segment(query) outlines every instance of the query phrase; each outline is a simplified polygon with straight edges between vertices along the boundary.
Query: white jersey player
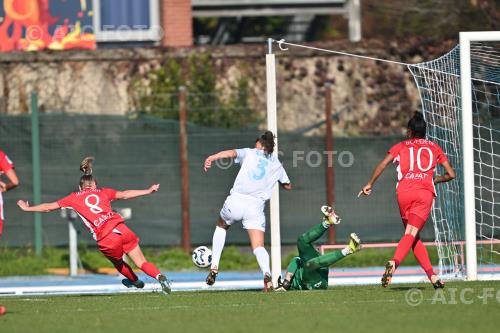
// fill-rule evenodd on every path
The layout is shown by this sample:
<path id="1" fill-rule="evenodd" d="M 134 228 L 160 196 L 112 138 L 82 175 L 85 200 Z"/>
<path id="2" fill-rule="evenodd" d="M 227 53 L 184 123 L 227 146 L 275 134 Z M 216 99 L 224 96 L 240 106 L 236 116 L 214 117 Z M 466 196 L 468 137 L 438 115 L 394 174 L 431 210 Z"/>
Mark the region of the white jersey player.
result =
<path id="1" fill-rule="evenodd" d="M 242 222 L 243 228 L 247 230 L 253 252 L 264 275 L 264 291 L 272 290 L 269 255 L 264 246 L 264 236 L 266 223 L 264 212 L 265 203 L 271 196 L 273 186 L 278 182 L 287 190 L 291 190 L 291 183 L 281 163 L 273 153 L 275 144 L 273 132 L 267 131 L 257 139 L 254 148 L 226 150 L 210 156 L 205 160 L 204 167 L 205 172 L 209 169 L 214 161 L 224 158 L 233 158 L 241 167 L 233 186 L 220 212 L 220 216 L 213 236 L 211 269 L 206 281 L 209 286 L 214 284 L 218 273 L 220 259 L 225 242 L 226 232 L 229 227 L 236 222 Z"/>

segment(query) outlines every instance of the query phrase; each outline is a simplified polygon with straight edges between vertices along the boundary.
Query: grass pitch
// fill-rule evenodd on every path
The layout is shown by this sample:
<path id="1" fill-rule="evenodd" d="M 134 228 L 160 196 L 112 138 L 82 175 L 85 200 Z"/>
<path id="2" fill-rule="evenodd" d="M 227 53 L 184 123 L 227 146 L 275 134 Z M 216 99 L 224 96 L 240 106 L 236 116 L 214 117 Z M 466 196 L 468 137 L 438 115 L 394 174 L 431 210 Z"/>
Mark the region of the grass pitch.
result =
<path id="1" fill-rule="evenodd" d="M 500 325 L 500 282 L 477 282 L 471 283 L 457 282 L 447 284 L 443 291 L 435 292 L 429 284 L 393 285 L 386 289 L 376 286 L 337 287 L 324 291 L 273 293 L 266 294 L 256 291 L 226 292 L 179 292 L 166 296 L 159 294 L 136 294 L 114 295 L 0 298 L 0 304 L 7 306 L 7 314 L 0 316 L 0 332 L 74 333 L 85 332 L 122 332 L 301 332 L 460 332 L 497 332 Z M 416 304 L 421 301 L 421 305 L 413 306 L 408 303 Z"/>

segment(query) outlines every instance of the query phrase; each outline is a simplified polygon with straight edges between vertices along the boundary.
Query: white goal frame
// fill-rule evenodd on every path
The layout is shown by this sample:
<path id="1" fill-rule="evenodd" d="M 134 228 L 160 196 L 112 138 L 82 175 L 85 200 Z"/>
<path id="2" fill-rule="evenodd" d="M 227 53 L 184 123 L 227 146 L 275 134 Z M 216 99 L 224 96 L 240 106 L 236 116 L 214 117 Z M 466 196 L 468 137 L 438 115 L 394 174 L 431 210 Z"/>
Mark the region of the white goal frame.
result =
<path id="1" fill-rule="evenodd" d="M 462 129 L 463 165 L 464 187 L 464 205 L 466 252 L 466 268 L 467 280 L 478 280 L 477 269 L 477 256 L 475 202 L 475 194 L 473 133 L 472 102 L 471 66 L 470 45 L 471 41 L 500 41 L 500 31 L 479 31 L 477 32 L 460 32 L 460 64 Z"/>
<path id="2" fill-rule="evenodd" d="M 275 140 L 276 143 L 274 153 L 277 157 L 278 151 L 277 115 L 276 75 L 275 62 L 275 55 L 273 52 L 273 41 L 270 37 L 268 40 L 268 48 L 266 56 L 266 79 L 267 85 L 266 89 L 267 95 L 267 129 L 273 132 L 276 137 Z M 278 278 L 281 274 L 281 243 L 280 228 L 279 193 L 279 188 L 278 184 L 275 184 L 272 191 L 272 195 L 270 201 L 270 221 L 271 243 L 271 271 L 273 284 L 276 286 Z"/>
<path id="3" fill-rule="evenodd" d="M 472 88 L 472 83 L 470 43 L 476 41 L 500 41 L 500 31 L 479 31 L 477 32 L 460 32 L 460 62 L 461 108 L 463 164 L 465 239 L 466 248 L 465 252 L 466 274 L 467 280 L 478 280 L 477 267 L 477 245 L 476 222 L 474 163 L 474 152 Z M 277 135 L 277 123 L 276 82 L 275 56 L 273 52 L 273 40 L 268 38 L 268 50 L 266 57 L 267 101 L 267 128 Z M 271 253 L 273 282 L 276 282 L 277 278 L 281 273 L 281 251 L 279 205 L 279 196 L 278 187 L 274 186 L 270 207 L 271 237 Z M 343 52 L 304 46 L 282 41 L 277 41 L 281 51 L 286 51 L 282 44 L 302 47 L 339 54 L 347 55 L 405 65 L 409 65 L 401 62 L 374 58 L 360 55 L 350 54 Z"/>

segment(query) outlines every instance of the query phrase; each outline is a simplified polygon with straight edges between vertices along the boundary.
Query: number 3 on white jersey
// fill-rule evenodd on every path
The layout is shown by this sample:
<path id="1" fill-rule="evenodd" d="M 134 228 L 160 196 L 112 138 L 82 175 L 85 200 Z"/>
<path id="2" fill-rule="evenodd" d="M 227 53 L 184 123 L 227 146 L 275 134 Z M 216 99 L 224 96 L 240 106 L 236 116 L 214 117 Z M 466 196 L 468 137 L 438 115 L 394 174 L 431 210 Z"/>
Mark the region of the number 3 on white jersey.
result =
<path id="1" fill-rule="evenodd" d="M 100 207 L 99 206 L 100 201 L 99 197 L 95 194 L 90 194 L 85 198 L 85 202 L 86 206 L 88 206 L 91 212 L 95 214 L 98 214 L 103 212 L 103 209 Z M 94 203 L 91 202 L 90 199 L 93 198 Z"/>
<path id="2" fill-rule="evenodd" d="M 427 147 L 420 147 L 417 152 L 416 161 L 417 159 L 417 166 L 420 171 L 425 172 L 431 169 L 433 162 L 433 154 L 431 150 Z M 427 151 L 429 155 L 429 165 L 425 168 L 422 167 L 421 162 L 421 154 L 423 150 Z M 414 151 L 414 147 L 409 147 L 410 153 L 410 167 L 409 171 L 413 171 L 414 169 L 415 158 Z"/>
<path id="3" fill-rule="evenodd" d="M 259 180 L 263 179 L 266 173 L 266 166 L 268 165 L 268 161 L 264 160 L 266 159 L 261 158 L 258 163 L 257 168 L 259 171 L 259 173 L 258 174 L 254 172 L 253 175 L 253 179 L 258 180 Z"/>

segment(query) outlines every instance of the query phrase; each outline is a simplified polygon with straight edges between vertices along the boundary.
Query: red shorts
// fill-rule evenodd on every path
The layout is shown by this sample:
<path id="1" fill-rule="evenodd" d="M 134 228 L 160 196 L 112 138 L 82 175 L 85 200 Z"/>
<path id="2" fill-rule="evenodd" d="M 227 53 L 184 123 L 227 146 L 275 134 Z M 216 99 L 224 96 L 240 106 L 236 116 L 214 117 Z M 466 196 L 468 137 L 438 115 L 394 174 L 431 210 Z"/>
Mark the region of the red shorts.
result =
<path id="1" fill-rule="evenodd" d="M 422 229 L 429 216 L 433 203 L 434 199 L 434 195 L 431 191 L 422 189 L 420 190 L 406 191 L 397 194 L 397 198 L 400 211 L 400 215 L 404 222 L 408 222 L 408 224 L 412 225 L 420 230 Z M 421 218 L 423 222 L 419 221 L 417 226 L 409 217 L 411 215 L 416 215 Z"/>
<path id="2" fill-rule="evenodd" d="M 124 223 L 121 223 L 116 226 L 114 230 L 102 239 L 97 242 L 100 251 L 108 258 L 112 260 L 117 261 L 122 259 L 123 255 L 128 253 L 136 247 L 137 247 L 139 243 L 139 239 L 134 232 L 129 229 Z"/>

